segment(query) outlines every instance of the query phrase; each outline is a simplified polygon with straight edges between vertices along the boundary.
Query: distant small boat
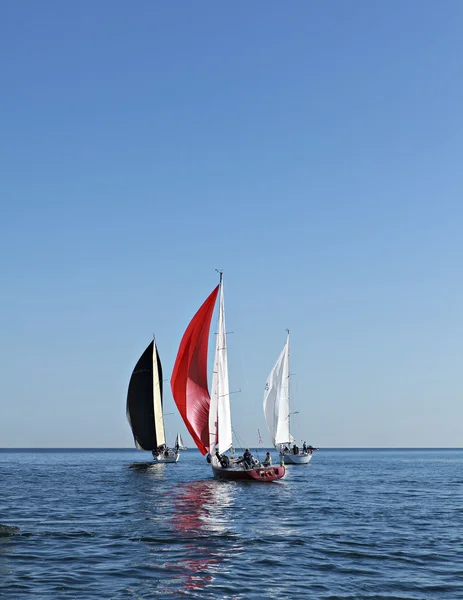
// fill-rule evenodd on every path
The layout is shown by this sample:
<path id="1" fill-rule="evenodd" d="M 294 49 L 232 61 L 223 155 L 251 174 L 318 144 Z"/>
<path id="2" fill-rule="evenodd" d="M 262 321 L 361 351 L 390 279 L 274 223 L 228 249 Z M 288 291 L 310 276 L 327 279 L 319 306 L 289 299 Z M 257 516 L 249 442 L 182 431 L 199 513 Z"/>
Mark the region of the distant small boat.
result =
<path id="1" fill-rule="evenodd" d="M 184 444 L 180 433 L 178 431 L 176 438 L 175 444 L 175 448 L 185 451 L 187 448 Z"/>
<path id="2" fill-rule="evenodd" d="M 151 451 L 155 461 L 161 463 L 174 463 L 178 461 L 180 446 L 170 449 L 166 444 L 163 411 L 163 394 L 162 367 L 155 340 L 153 339 L 138 361 L 133 371 L 130 379 L 127 397 L 126 414 L 133 433 L 135 445 L 138 449 Z"/>
<path id="3" fill-rule="evenodd" d="M 235 459 L 232 444 L 232 432 L 229 391 L 226 335 L 222 273 L 220 273 L 220 283 L 211 293 L 193 317 L 186 330 L 180 344 L 171 379 L 171 386 L 174 399 L 187 428 L 200 452 L 207 457 L 215 476 L 224 479 L 239 479 L 271 482 L 284 476 L 286 468 L 282 465 L 272 466 L 262 466 L 259 461 L 253 461 L 249 452 Z M 218 330 L 212 380 L 212 393 L 209 394 L 207 375 L 208 340 L 212 315 L 220 289 L 218 324 Z"/>
<path id="4" fill-rule="evenodd" d="M 281 460 L 286 464 L 307 464 L 312 458 L 312 452 L 317 449 L 305 444 L 301 449 L 295 444 L 295 440 L 290 431 L 290 382 L 289 359 L 289 330 L 287 330 L 287 339 L 285 345 L 268 377 L 265 387 L 263 405 L 265 417 L 273 445 L 279 452 Z"/>

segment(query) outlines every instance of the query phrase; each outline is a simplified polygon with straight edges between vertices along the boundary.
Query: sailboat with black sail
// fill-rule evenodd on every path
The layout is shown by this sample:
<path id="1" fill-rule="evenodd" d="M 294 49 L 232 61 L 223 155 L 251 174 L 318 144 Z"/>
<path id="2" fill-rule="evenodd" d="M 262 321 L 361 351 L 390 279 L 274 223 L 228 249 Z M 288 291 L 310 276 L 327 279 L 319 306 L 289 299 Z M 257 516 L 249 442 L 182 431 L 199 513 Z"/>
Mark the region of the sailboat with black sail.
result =
<path id="1" fill-rule="evenodd" d="M 155 462 L 164 463 L 174 463 L 178 461 L 180 447 L 170 448 L 166 445 L 163 410 L 163 392 L 162 367 L 156 343 L 154 338 L 138 361 L 131 375 L 128 391 L 126 409 L 127 418 L 131 427 L 136 447 L 142 450 L 151 451 Z"/>
<path id="2" fill-rule="evenodd" d="M 222 273 L 220 273 L 220 283 L 210 294 L 191 320 L 181 340 L 171 379 L 171 388 L 175 402 L 188 430 L 201 453 L 206 455 L 215 476 L 224 479 L 239 479 L 272 482 L 284 476 L 286 468 L 282 465 L 272 466 L 263 466 L 258 460 L 252 460 L 250 453 L 245 452 L 242 457 L 235 458 L 232 440 L 232 432 L 225 319 L 223 285 Z M 216 336 L 216 345 L 211 390 L 211 395 L 208 388 L 207 369 L 208 342 L 212 317 L 217 296 L 219 297 L 218 332 Z"/>
<path id="3" fill-rule="evenodd" d="M 281 458 L 285 464 L 306 464 L 311 460 L 313 450 L 318 449 L 311 446 L 307 446 L 305 442 L 302 448 L 298 447 L 290 431 L 290 382 L 289 359 L 289 330 L 287 330 L 287 339 L 284 347 L 269 375 L 265 386 L 263 406 L 266 420 L 272 443 L 279 452 Z"/>

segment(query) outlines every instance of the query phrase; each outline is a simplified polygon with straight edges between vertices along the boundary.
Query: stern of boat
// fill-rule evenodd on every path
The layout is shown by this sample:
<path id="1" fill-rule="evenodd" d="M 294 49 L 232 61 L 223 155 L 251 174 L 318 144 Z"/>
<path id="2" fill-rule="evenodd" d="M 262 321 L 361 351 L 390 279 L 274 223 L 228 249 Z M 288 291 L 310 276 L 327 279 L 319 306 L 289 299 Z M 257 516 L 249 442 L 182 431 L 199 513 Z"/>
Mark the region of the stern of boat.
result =
<path id="1" fill-rule="evenodd" d="M 305 464 L 309 463 L 312 458 L 312 454 L 304 453 L 296 454 L 296 455 L 288 453 L 289 454 L 284 454 L 280 455 L 285 465 L 292 464 Z"/>
<path id="2" fill-rule="evenodd" d="M 179 452 L 174 453 L 176 454 L 169 454 L 169 456 L 163 456 L 155 457 L 155 459 L 154 459 L 156 463 L 177 463 L 179 459 Z"/>

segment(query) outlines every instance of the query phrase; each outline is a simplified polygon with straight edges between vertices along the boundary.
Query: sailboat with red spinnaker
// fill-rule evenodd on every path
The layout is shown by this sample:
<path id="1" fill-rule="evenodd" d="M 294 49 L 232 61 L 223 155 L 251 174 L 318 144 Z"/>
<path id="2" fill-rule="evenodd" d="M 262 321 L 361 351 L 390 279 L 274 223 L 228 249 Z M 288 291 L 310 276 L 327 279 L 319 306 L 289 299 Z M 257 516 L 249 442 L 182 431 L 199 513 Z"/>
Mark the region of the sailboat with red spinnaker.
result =
<path id="1" fill-rule="evenodd" d="M 186 426 L 201 454 L 206 455 L 215 476 L 225 479 L 271 482 L 282 478 L 286 473 L 283 465 L 265 466 L 245 452 L 243 456 L 236 458 L 233 447 L 231 418 L 224 302 L 222 273 L 220 273 L 220 282 L 206 299 L 190 322 L 182 338 L 177 355 L 171 379 L 171 387 L 174 400 Z M 211 322 L 216 301 L 219 295 L 218 326 L 211 389 L 209 394 L 207 368 L 208 346 Z"/>

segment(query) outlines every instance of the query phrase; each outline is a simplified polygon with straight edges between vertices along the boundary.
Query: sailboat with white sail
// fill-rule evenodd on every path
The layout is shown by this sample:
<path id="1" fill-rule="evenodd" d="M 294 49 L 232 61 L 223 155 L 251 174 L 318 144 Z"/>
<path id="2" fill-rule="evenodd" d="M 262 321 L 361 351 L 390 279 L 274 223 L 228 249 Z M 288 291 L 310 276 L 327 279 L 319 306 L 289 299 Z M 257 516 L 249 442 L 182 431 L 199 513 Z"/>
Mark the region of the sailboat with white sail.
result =
<path id="1" fill-rule="evenodd" d="M 312 452 L 315 448 L 304 445 L 301 449 L 296 445 L 295 440 L 290 431 L 290 382 L 289 359 L 289 345 L 290 339 L 289 330 L 287 330 L 287 339 L 285 345 L 268 377 L 265 387 L 263 405 L 265 418 L 273 445 L 279 452 L 281 458 L 285 464 L 306 464 L 312 459 Z"/>
<path id="2" fill-rule="evenodd" d="M 155 462 L 164 463 L 174 463 L 178 461 L 179 457 L 180 444 L 170 449 L 166 444 L 163 409 L 163 390 L 162 367 L 155 339 L 154 338 L 141 356 L 134 369 L 130 379 L 127 397 L 126 412 L 127 418 L 132 430 L 136 447 L 141 450 L 151 451 Z"/>
<path id="3" fill-rule="evenodd" d="M 235 458 L 232 440 L 232 432 L 225 319 L 223 284 L 222 272 L 220 275 L 220 281 L 193 317 L 186 330 L 181 341 L 175 363 L 171 380 L 171 388 L 175 402 L 187 428 L 200 452 L 208 458 L 215 476 L 226 479 L 244 479 L 270 482 L 284 477 L 285 469 L 284 465 L 264 466 L 254 459 L 248 451 L 241 457 Z M 219 302 L 218 327 L 211 390 L 209 395 L 207 371 L 208 342 L 213 311 L 218 294 Z"/>
<path id="4" fill-rule="evenodd" d="M 187 448 L 183 442 L 180 432 L 178 432 L 176 438 L 174 447 L 179 450 L 183 450 L 183 451 L 187 450 Z"/>

